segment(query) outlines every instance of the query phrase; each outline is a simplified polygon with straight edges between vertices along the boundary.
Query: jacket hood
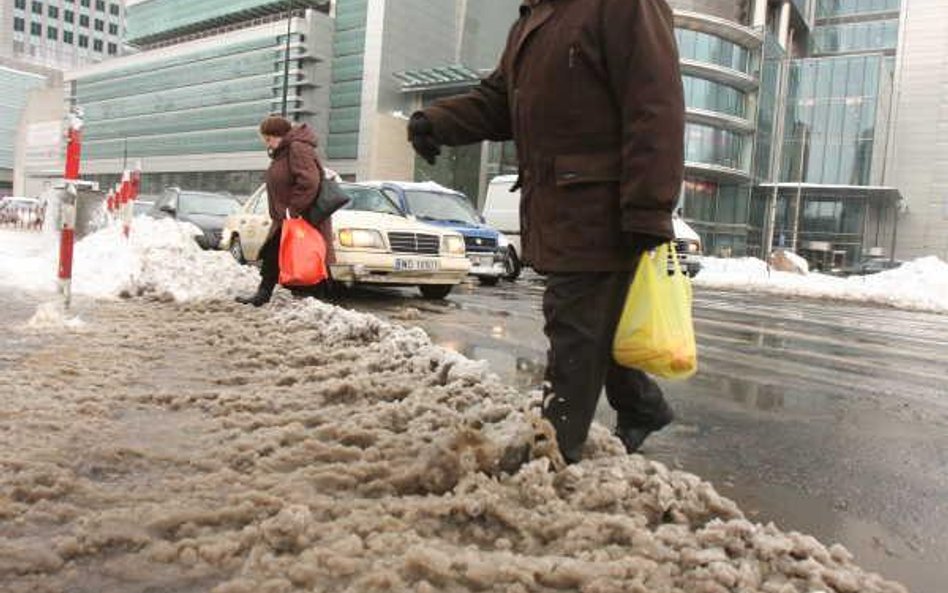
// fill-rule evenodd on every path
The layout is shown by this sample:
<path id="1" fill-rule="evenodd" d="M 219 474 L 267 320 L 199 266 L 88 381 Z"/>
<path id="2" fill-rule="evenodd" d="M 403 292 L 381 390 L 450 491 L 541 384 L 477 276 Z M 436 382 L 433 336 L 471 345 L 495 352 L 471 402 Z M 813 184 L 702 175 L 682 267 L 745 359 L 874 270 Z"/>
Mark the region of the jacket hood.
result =
<path id="1" fill-rule="evenodd" d="M 304 123 L 293 127 L 283 138 L 276 150 L 278 152 L 285 149 L 294 142 L 303 142 L 316 147 L 318 143 L 315 132 L 308 124 Z"/>

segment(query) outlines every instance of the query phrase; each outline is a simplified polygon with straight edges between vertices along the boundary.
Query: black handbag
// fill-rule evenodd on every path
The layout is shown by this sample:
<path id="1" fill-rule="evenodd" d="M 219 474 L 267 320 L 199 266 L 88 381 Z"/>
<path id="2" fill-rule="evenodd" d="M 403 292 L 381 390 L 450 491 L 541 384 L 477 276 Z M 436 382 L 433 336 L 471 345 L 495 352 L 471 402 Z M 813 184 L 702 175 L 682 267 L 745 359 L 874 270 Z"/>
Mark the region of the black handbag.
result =
<path id="1" fill-rule="evenodd" d="M 314 227 L 326 220 L 335 212 L 344 207 L 351 201 L 351 197 L 345 193 L 335 179 L 328 178 L 323 174 L 318 195 L 309 208 L 305 217 Z"/>

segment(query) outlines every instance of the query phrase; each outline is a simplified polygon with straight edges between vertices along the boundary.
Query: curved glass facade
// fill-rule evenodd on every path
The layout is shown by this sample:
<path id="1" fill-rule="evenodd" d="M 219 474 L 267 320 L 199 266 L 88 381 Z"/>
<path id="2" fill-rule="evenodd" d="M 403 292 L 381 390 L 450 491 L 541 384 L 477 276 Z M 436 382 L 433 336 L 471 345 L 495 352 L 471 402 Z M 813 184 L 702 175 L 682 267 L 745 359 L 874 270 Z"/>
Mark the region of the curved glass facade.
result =
<path id="1" fill-rule="evenodd" d="M 740 170 L 747 170 L 743 157 L 745 138 L 741 134 L 701 124 L 687 123 L 685 130 L 685 161 L 724 167 Z"/>
<path id="2" fill-rule="evenodd" d="M 684 89 L 685 103 L 688 108 L 693 108 L 716 112 L 738 117 L 746 117 L 746 97 L 743 92 L 727 85 L 692 76 L 684 75 L 682 79 Z"/>
<path id="3" fill-rule="evenodd" d="M 707 33 L 679 28 L 675 32 L 681 58 L 715 65 L 739 71 L 748 74 L 752 74 L 753 64 L 751 52 L 746 48 L 730 41 Z"/>

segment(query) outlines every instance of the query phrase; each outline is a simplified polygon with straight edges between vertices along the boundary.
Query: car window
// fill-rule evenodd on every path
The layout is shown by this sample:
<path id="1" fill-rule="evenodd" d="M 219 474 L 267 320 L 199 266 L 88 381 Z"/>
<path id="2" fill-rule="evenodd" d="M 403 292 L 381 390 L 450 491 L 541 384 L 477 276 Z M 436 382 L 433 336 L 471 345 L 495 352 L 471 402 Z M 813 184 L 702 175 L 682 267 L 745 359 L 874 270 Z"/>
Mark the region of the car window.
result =
<path id="1" fill-rule="evenodd" d="M 201 214 L 219 216 L 225 216 L 234 212 L 239 206 L 239 202 L 231 196 L 182 192 L 179 196 L 178 201 L 178 211 L 179 215 L 188 215 Z"/>
<path id="2" fill-rule="evenodd" d="M 375 212 L 400 216 L 403 214 L 393 201 L 376 188 L 364 187 L 345 185 L 341 187 L 345 193 L 351 197 L 351 201 L 346 207 L 346 209 L 353 210 Z"/>
<path id="3" fill-rule="evenodd" d="M 443 221 L 473 224 L 479 223 L 478 217 L 472 206 L 461 195 L 415 190 L 405 190 L 405 195 L 409 211 L 421 220 L 425 219 Z"/>

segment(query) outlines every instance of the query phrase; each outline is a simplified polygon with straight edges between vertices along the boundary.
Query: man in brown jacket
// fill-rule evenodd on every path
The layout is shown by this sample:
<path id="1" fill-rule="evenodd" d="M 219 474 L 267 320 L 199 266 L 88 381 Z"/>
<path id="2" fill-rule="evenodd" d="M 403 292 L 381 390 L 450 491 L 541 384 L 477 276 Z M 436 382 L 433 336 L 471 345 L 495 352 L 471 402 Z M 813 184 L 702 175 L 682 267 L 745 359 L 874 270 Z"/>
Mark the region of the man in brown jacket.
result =
<path id="1" fill-rule="evenodd" d="M 482 141 L 515 140 L 519 161 L 521 193 L 521 229 L 525 260 L 548 278 L 543 301 L 546 334 L 550 341 L 542 412 L 556 429 L 559 448 L 567 462 L 579 461 L 603 385 L 618 416 L 617 434 L 632 453 L 650 433 L 668 424 L 673 415 L 656 383 L 640 371 L 620 367 L 612 361 L 611 344 L 634 267 L 643 252 L 673 238 L 672 212 L 678 197 L 683 175 L 684 103 L 672 14 L 664 0 L 524 0 L 497 69 L 470 92 L 438 101 L 413 115 L 409 123 L 409 139 L 420 156 L 432 163 L 443 145 L 453 146 Z"/>

